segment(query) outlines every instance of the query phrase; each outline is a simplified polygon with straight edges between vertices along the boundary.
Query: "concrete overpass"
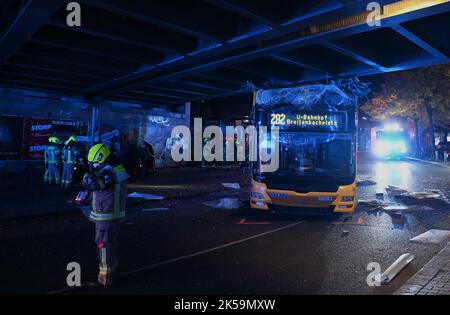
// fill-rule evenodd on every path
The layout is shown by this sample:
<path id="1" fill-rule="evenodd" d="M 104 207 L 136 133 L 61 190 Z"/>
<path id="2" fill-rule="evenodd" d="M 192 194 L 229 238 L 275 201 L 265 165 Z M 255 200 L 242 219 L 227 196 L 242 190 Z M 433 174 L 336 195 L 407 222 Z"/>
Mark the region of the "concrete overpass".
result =
<path id="1" fill-rule="evenodd" d="M 253 88 L 288 86 L 345 76 L 362 76 L 414 68 L 449 62 L 450 46 L 448 35 L 450 28 L 450 1 L 430 0 L 377 1 L 381 6 L 380 26 L 369 26 L 367 4 L 371 1 L 349 0 L 265 0 L 163 0 L 159 1 L 117 0 L 80 0 L 82 27 L 69 27 L 66 22 L 68 0 L 9 0 L 2 3 L 0 23 L 0 86 L 51 91 L 93 99 L 113 100 L 137 103 L 147 106 L 175 106 L 185 102 L 219 97 L 248 92 Z"/>

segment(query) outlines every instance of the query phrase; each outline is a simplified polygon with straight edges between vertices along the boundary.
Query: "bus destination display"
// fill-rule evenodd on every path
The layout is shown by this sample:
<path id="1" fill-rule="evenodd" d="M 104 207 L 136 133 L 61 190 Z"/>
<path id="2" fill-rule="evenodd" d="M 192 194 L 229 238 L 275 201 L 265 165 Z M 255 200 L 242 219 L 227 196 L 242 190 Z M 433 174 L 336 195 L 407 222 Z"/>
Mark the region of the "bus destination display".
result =
<path id="1" fill-rule="evenodd" d="M 345 117 L 344 113 L 293 113 L 289 114 L 281 113 L 270 113 L 270 125 L 274 126 L 278 126 L 282 129 L 305 129 L 319 131 L 342 131 L 346 129 Z"/>

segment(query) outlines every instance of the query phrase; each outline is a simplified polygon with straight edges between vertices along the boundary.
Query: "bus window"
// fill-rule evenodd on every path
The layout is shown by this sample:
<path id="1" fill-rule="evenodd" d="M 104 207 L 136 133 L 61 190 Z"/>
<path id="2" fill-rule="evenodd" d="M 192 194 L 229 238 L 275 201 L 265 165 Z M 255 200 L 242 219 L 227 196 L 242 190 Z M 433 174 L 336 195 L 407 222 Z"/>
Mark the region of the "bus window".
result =
<path id="1" fill-rule="evenodd" d="M 353 160 L 352 155 L 352 139 L 351 135 L 341 134 L 305 133 L 301 135 L 293 132 L 282 132 L 280 135 L 280 166 L 275 175 L 292 176 L 309 176 L 313 177 L 331 175 L 335 177 L 354 177 L 354 164 L 348 162 Z"/>

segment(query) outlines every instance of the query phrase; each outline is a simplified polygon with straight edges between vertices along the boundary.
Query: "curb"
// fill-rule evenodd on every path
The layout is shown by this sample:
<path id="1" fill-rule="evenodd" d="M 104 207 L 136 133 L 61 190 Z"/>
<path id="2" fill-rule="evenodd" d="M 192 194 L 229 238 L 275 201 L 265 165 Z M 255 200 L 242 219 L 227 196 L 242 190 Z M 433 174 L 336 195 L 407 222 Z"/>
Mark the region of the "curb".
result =
<path id="1" fill-rule="evenodd" d="M 410 157 L 405 157 L 409 160 L 425 163 L 439 166 L 446 168 L 450 168 L 450 165 L 446 165 L 438 162 L 429 161 L 416 158 Z"/>
<path id="2" fill-rule="evenodd" d="M 441 251 L 428 262 L 401 287 L 397 291 L 392 294 L 397 295 L 422 295 L 427 294 L 434 295 L 449 294 L 448 286 L 450 285 L 435 284 L 432 282 L 439 282 L 440 274 L 445 274 L 446 278 L 450 272 L 450 242 L 448 242 Z"/>

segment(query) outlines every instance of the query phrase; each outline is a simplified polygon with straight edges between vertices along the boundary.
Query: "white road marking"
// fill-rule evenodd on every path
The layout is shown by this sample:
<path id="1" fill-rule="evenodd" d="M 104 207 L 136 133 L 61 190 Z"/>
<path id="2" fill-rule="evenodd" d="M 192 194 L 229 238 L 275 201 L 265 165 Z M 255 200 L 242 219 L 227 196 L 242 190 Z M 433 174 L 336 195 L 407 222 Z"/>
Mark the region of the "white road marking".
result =
<path id="1" fill-rule="evenodd" d="M 204 250 L 193 253 L 164 261 L 146 266 L 126 272 L 120 274 L 119 276 L 126 276 L 148 270 L 153 269 L 157 267 L 169 264 L 187 259 L 205 254 L 219 250 L 228 247 L 232 246 L 254 239 L 274 233 L 282 230 L 287 229 L 305 222 L 303 221 L 299 221 L 274 229 L 248 237 L 221 245 Z M 76 287 L 69 287 L 58 290 L 52 291 L 47 293 L 48 295 L 59 294 L 73 290 L 78 288 Z M 81 287 L 92 286 L 96 286 L 96 283 L 89 282 L 81 285 Z"/>
<path id="2" fill-rule="evenodd" d="M 304 222 L 305 221 L 299 221 L 294 223 L 274 229 L 258 234 L 242 239 L 221 245 L 208 249 L 200 251 L 190 254 L 171 259 L 161 262 L 157 263 L 130 271 L 121 274 L 121 276 L 125 276 L 140 272 L 158 267 L 190 258 L 208 253 L 222 249 L 228 247 L 241 243 L 273 233 L 279 231 L 292 227 Z"/>
<path id="3" fill-rule="evenodd" d="M 91 282 L 87 282 L 89 283 L 84 283 L 79 287 L 69 287 L 53 291 L 47 292 L 46 295 L 54 295 L 64 293 L 72 290 L 77 289 L 81 287 L 85 287 L 89 286 L 94 287 L 98 285 L 97 283 Z"/>

